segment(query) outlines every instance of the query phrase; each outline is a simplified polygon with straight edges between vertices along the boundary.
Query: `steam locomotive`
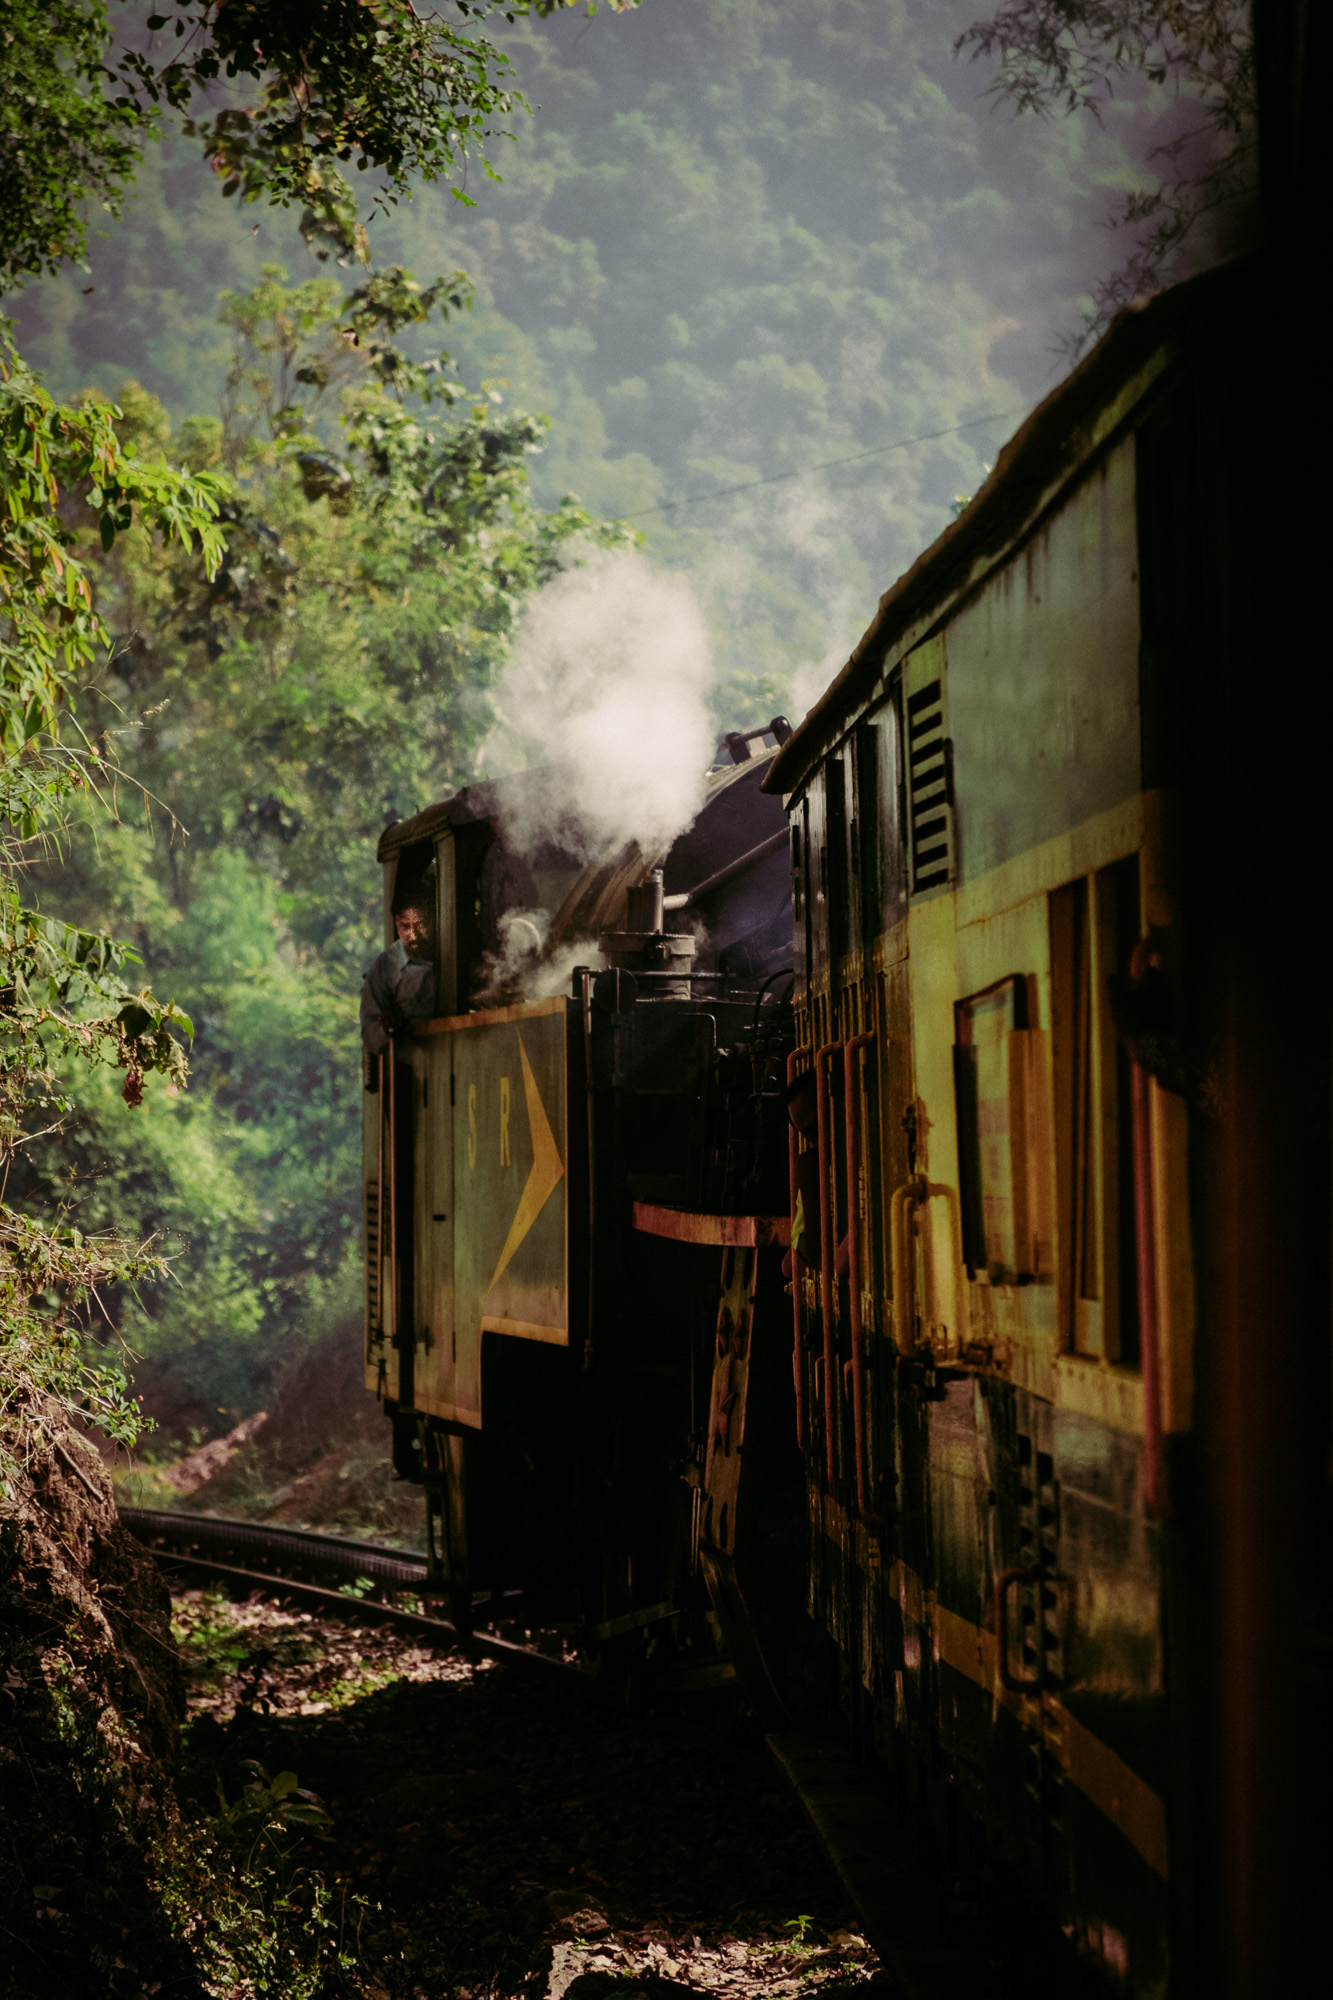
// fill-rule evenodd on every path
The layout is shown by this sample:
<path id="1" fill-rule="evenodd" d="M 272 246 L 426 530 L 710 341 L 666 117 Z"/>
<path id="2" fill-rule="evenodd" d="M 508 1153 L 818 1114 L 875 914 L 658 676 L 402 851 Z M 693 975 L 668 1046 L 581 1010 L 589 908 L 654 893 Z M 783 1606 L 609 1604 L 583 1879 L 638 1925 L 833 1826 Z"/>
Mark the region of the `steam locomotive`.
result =
<path id="1" fill-rule="evenodd" d="M 581 1641 L 682 1688 L 735 1677 L 754 1621 L 730 1616 L 725 1590 L 749 1592 L 744 1513 L 737 1484 L 752 1322 L 791 1323 L 779 1268 L 789 1232 L 785 1093 L 793 1023 L 788 832 L 782 805 L 761 784 L 790 728 L 779 716 L 766 729 L 728 738 L 693 826 L 664 853 L 587 866 L 552 844 L 529 856 L 512 851 L 505 797 L 523 778 L 470 787 L 381 837 L 387 911 L 406 894 L 437 908 L 439 1018 L 370 1062 L 366 1097 L 367 1381 L 392 1416 L 396 1470 L 425 1487 L 432 1566 L 465 1623 L 477 1597 L 519 1591 L 530 1614 L 577 1619 Z M 746 1463 L 747 1481 L 765 1482 L 767 1455 L 787 1490 L 791 1546 L 773 1566 L 779 1584 L 798 1573 L 799 1463 L 792 1420 L 776 1413 Z M 515 910 L 551 915 L 540 956 L 505 968 L 502 938 Z M 764 1395 L 791 1404 L 791 1369 L 780 1338 L 763 1340 Z M 539 991 L 581 940 L 586 961 L 572 973 L 572 993 Z"/>
<path id="2" fill-rule="evenodd" d="M 1282 1903 L 1258 1835 L 1292 1853 L 1271 1758 L 1328 1738 L 1306 1695 L 1315 1656 L 1293 1614 L 1327 1572 L 1327 1330 L 1328 992 L 1303 939 L 1309 866 L 1262 826 L 1259 658 L 1272 576 L 1264 517 L 1265 440 L 1246 373 L 1264 324 L 1262 268 L 1226 266 L 1127 313 L 1023 425 L 968 508 L 885 597 L 848 664 L 801 726 L 730 739 L 696 824 L 669 851 L 582 869 L 567 855 L 509 856 L 499 790 L 476 785 L 381 838 L 387 902 L 406 879 L 430 883 L 440 913 L 442 1018 L 395 1046 L 366 1079 L 367 1381 L 392 1418 L 396 1466 L 425 1487 L 437 1569 L 464 1616 L 479 1592 L 515 1590 L 665 1687 L 739 1678 L 762 1718 L 837 1729 L 946 1854 L 991 1853 L 1064 1929 L 1098 1989 L 1141 1996 L 1226 1989 L 1228 1942 Z M 570 991 L 474 1007 L 502 901 L 538 889 L 556 914 L 545 951 L 588 941 Z M 1276 1038 L 1253 933 L 1267 898 L 1266 950 L 1293 970 Z"/>

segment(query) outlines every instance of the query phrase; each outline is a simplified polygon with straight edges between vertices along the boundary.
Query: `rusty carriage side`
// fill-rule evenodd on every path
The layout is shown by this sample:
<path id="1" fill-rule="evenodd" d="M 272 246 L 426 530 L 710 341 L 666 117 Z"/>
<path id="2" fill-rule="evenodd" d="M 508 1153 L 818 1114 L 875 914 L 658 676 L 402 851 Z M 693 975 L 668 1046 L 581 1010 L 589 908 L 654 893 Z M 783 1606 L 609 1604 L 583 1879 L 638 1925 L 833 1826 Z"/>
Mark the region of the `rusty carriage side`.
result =
<path id="1" fill-rule="evenodd" d="M 478 1597 L 521 1593 L 522 1608 L 687 1686 L 766 1670 L 755 1631 L 786 1629 L 774 1606 L 799 1571 L 799 1480 L 789 1422 L 765 1405 L 792 1399 L 780 1265 L 787 1229 L 784 1089 L 791 1034 L 789 881 L 784 813 L 761 783 L 787 725 L 726 739 L 697 821 L 661 856 L 627 852 L 597 867 L 550 847 L 520 856 L 507 846 L 503 786 L 475 785 L 382 836 L 386 916 L 404 883 L 436 904 L 438 1014 L 366 1068 L 366 1381 L 393 1421 L 395 1468 L 426 1491 L 435 1580 L 466 1619 Z M 774 1510 L 749 1498 L 760 1483 L 770 1495 L 785 1482 L 795 1546 L 780 1565 L 773 1553 Z M 499 941 L 536 912 L 545 947 L 515 971 Z M 740 1478 L 747 1416 L 764 1405 Z"/>
<path id="2" fill-rule="evenodd" d="M 1225 971 L 1208 941 L 1226 886 L 1199 826 L 1218 819 L 1223 788 L 1206 754 L 1207 673 L 1229 644 L 1218 623 L 1228 565 L 1244 561 L 1250 492 L 1226 433 L 1244 384 L 1244 339 L 1261 281 L 1246 265 L 1211 273 L 1125 316 L 1024 425 L 969 508 L 890 593 L 845 670 L 780 754 L 767 781 L 789 804 L 799 977 L 792 1077 L 795 1368 L 811 1542 L 808 1609 L 838 1647 L 843 1725 L 862 1754 L 879 1756 L 941 1848 L 994 1855 L 1025 1883 L 1113 1990 L 1156 1996 L 1206 1959 L 1195 1891 L 1206 1788 L 1198 1741 L 1218 1627 L 1202 1581 L 1217 1558 L 1194 1473 L 1196 1343 L 1209 1332 L 1199 1246 L 1217 1245 L 1204 1162 L 1217 1144 L 1204 1049 L 1226 1029 Z M 1224 1337 L 1230 1305 L 1213 1292 L 1212 1324 Z"/>

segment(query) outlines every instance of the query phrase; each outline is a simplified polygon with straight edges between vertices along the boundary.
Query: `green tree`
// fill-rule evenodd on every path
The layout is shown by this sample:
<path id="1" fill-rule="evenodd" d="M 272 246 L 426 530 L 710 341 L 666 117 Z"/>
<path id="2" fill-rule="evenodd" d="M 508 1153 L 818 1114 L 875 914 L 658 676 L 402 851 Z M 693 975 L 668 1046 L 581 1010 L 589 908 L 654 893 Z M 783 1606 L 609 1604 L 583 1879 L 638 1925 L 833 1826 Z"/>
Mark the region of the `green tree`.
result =
<path id="1" fill-rule="evenodd" d="M 189 1097 L 158 1095 L 151 1125 L 136 1125 L 111 1094 L 84 1092 L 64 1131 L 35 1150 L 22 1183 L 28 1204 L 68 1208 L 89 1231 L 118 1215 L 182 1248 L 174 1273 L 120 1303 L 119 1326 L 148 1363 L 141 1380 L 180 1429 L 227 1421 L 256 1404 L 308 1325 L 354 1307 L 360 1291 L 357 994 L 382 921 L 368 857 L 381 827 L 467 780 L 490 717 L 486 691 L 522 602 L 585 544 L 622 538 L 570 500 L 548 511 L 534 506 L 527 476 L 546 424 L 511 408 L 492 384 L 469 395 L 445 353 L 410 360 L 396 336 L 466 309 L 468 293 L 457 277 L 426 288 L 398 267 L 372 272 L 348 295 L 327 278 L 291 285 L 278 267 L 221 306 L 235 346 L 219 415 L 190 420 L 171 438 L 155 400 L 127 386 L 117 427 L 143 451 L 231 469 L 224 557 L 211 577 L 194 555 L 121 543 L 104 559 L 98 593 L 116 637 L 111 659 L 82 700 L 88 729 L 137 781 L 110 832 L 89 813 L 62 859 L 37 872 L 40 897 L 76 914 L 96 912 L 133 942 L 156 983 L 180 996 L 198 1027 Z"/>
<path id="2" fill-rule="evenodd" d="M 131 1414 L 104 1368 L 82 1368 L 79 1322 L 99 1284 L 148 1274 L 155 1261 L 116 1239 L 88 1241 L 83 1230 L 37 1225 L 4 1201 L 13 1166 L 27 1139 L 29 1120 L 65 1110 L 60 1071 L 69 1061 L 124 1069 L 123 1099 L 138 1103 L 146 1073 L 158 1071 L 177 1083 L 186 1071 L 178 1029 L 188 1036 L 192 1024 L 178 1009 L 126 984 L 137 954 L 105 933 L 24 908 L 16 877 L 36 844 L 60 835 L 80 794 L 98 797 L 117 775 L 71 717 L 75 686 L 100 653 L 104 631 L 92 598 L 89 543 L 105 555 L 134 531 L 146 542 L 187 544 L 210 576 L 220 565 L 222 482 L 139 460 L 115 433 L 115 407 L 61 408 L 25 367 L 0 321 L 0 830 L 5 875 L 0 883 L 0 1485 L 9 1478 L 16 1450 L 36 1449 L 44 1408 L 79 1403 L 124 1432 Z"/>
<path id="3" fill-rule="evenodd" d="M 461 0 L 453 23 L 409 0 L 303 0 L 166 0 L 159 12 L 121 4 L 114 32 L 105 0 L 12 0 L 0 36 L 0 170 L 10 194 L 0 234 L 0 287 L 81 256 L 88 231 L 82 205 L 91 198 L 118 214 L 149 136 L 157 136 L 163 109 L 176 115 L 221 177 L 223 195 L 300 207 L 302 233 L 320 256 L 365 256 L 365 234 L 343 165 L 379 170 L 373 204 L 385 207 L 408 195 L 413 183 L 452 179 L 494 127 L 524 102 L 509 85 L 510 59 L 474 28 L 495 10 L 488 0 Z M 504 14 L 557 11 L 563 0 L 505 0 Z"/>

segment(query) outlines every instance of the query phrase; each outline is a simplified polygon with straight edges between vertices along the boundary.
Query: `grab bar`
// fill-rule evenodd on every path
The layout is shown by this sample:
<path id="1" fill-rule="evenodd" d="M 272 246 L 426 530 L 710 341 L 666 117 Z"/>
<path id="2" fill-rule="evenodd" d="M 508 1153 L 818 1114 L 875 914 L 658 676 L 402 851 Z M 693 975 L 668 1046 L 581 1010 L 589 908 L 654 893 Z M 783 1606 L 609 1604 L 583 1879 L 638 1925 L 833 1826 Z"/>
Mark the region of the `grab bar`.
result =
<path id="1" fill-rule="evenodd" d="M 901 1355 L 911 1355 L 915 1344 L 908 1321 L 909 1283 L 911 1295 L 915 1292 L 915 1285 L 910 1283 L 910 1262 L 907 1249 L 906 1216 L 908 1207 L 916 1204 L 924 1184 L 920 1177 L 913 1177 L 894 1190 L 890 1200 L 889 1241 L 892 1284 L 892 1317 L 895 1346 Z"/>

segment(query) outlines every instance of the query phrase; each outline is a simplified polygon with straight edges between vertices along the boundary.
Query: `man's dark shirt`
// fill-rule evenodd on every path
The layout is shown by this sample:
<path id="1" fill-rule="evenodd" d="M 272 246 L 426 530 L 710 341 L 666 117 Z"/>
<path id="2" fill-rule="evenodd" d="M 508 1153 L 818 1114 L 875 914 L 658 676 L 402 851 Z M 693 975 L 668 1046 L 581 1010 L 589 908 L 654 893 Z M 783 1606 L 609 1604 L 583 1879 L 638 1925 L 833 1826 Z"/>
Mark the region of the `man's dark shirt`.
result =
<path id="1" fill-rule="evenodd" d="M 387 1032 L 381 1016 L 397 1014 L 409 1029 L 434 1017 L 436 987 L 434 963 L 428 958 L 411 958 L 400 939 L 377 957 L 366 974 L 362 990 L 360 1012 L 363 1043 L 372 1054 L 379 1054 L 387 1045 Z"/>

